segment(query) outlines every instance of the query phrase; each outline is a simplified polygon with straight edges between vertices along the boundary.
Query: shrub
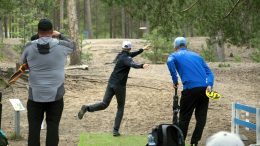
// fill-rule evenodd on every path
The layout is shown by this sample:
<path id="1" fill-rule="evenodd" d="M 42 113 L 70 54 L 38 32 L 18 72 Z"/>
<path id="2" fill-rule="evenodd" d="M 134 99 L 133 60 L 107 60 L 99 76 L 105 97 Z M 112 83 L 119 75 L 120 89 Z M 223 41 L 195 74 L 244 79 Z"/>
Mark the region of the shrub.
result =
<path id="1" fill-rule="evenodd" d="M 252 60 L 259 63 L 260 61 L 260 48 L 257 48 L 256 51 L 251 54 L 251 56 Z"/>
<path id="2" fill-rule="evenodd" d="M 143 54 L 144 57 L 152 61 L 152 63 L 162 63 L 166 62 L 167 58 L 169 53 L 172 52 L 172 45 L 171 40 L 170 40 L 165 37 L 161 36 L 157 30 L 153 30 L 151 33 L 146 35 L 145 38 L 152 46 L 151 50 L 144 53 Z"/>
<path id="3" fill-rule="evenodd" d="M 81 52 L 81 59 L 84 60 L 88 61 L 92 60 L 92 56 L 93 56 L 91 53 L 87 52 Z"/>
<path id="4" fill-rule="evenodd" d="M 1 62 L 4 58 L 3 50 L 4 44 L 0 43 L 0 60 Z"/>
<path id="5" fill-rule="evenodd" d="M 212 62 L 216 61 L 215 53 L 213 45 L 211 44 L 209 40 L 207 40 L 206 43 L 207 46 L 205 48 L 203 44 L 202 46 L 202 50 L 201 48 L 200 55 L 207 61 Z"/>
<path id="6" fill-rule="evenodd" d="M 224 67 L 230 67 L 232 65 L 225 63 L 221 63 L 217 66 L 221 68 Z"/>
<path id="7" fill-rule="evenodd" d="M 234 56 L 235 63 L 236 62 L 241 62 L 241 57 L 239 56 Z"/>

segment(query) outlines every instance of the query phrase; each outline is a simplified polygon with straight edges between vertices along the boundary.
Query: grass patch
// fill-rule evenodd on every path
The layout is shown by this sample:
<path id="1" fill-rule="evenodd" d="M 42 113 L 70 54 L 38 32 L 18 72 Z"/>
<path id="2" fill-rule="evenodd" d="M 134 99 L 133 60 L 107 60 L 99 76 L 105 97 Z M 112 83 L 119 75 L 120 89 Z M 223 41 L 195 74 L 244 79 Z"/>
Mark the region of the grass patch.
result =
<path id="1" fill-rule="evenodd" d="M 225 67 L 231 67 L 231 65 L 227 63 L 222 63 L 218 64 L 218 67 L 222 68 Z"/>
<path id="2" fill-rule="evenodd" d="M 1 62 L 4 58 L 3 50 L 4 44 L 0 43 L 0 60 Z"/>
<path id="3" fill-rule="evenodd" d="M 7 84 L 1 76 L 0 79 L 0 91 L 5 88 Z"/>
<path id="4" fill-rule="evenodd" d="M 85 133 L 80 135 L 80 141 L 78 145 L 79 146 L 145 146 L 147 142 L 147 136 L 145 135 L 122 135 L 119 137 L 113 137 L 112 134 L 108 133 Z"/>

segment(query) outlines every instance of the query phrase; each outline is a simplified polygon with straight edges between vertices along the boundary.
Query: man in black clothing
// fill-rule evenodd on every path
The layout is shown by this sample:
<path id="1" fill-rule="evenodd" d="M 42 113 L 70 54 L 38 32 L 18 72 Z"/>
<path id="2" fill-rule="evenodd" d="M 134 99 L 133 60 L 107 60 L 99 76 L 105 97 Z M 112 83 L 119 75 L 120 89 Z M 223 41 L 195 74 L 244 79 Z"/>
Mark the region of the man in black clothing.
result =
<path id="1" fill-rule="evenodd" d="M 83 105 L 80 110 L 78 114 L 78 119 L 82 119 L 84 114 L 87 112 L 92 112 L 106 109 L 109 105 L 111 101 L 113 96 L 116 95 L 117 103 L 118 104 L 117 109 L 114 126 L 113 132 L 113 136 L 120 136 L 119 130 L 121 121 L 123 116 L 124 110 L 126 91 L 126 84 L 129 72 L 131 67 L 136 68 L 146 68 L 150 65 L 146 64 L 139 64 L 134 62 L 132 58 L 143 52 L 143 50 L 147 50 L 149 46 L 145 46 L 144 48 L 134 52 L 130 52 L 132 46 L 130 41 L 124 41 L 122 44 L 122 52 L 117 55 L 115 62 L 116 64 L 112 73 L 110 77 L 104 97 L 102 102 L 98 102 L 94 104 L 90 105 Z"/>

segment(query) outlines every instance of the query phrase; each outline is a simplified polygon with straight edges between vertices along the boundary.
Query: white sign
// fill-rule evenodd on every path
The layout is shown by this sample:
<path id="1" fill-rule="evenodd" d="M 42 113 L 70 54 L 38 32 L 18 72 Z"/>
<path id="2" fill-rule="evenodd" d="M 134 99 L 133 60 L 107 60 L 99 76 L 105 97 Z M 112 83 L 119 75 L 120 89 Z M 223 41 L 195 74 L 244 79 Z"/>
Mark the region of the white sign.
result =
<path id="1" fill-rule="evenodd" d="M 20 100 L 18 99 L 9 99 L 15 111 L 21 111 L 25 110 L 25 109 Z"/>

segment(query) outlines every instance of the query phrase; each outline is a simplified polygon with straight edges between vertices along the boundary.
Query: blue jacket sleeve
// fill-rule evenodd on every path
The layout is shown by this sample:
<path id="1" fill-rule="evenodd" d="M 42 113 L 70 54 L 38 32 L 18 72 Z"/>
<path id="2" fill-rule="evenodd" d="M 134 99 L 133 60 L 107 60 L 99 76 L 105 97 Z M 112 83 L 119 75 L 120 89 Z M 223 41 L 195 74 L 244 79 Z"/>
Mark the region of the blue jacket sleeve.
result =
<path id="1" fill-rule="evenodd" d="M 167 63 L 168 68 L 172 77 L 173 84 L 177 85 L 176 84 L 178 83 L 178 79 L 176 71 L 175 63 L 175 59 L 174 55 L 170 55 L 168 58 Z"/>
<path id="2" fill-rule="evenodd" d="M 207 85 L 213 87 L 214 83 L 214 75 L 210 68 L 208 66 L 202 58 L 202 63 L 205 70 L 207 76 L 206 81 Z"/>

